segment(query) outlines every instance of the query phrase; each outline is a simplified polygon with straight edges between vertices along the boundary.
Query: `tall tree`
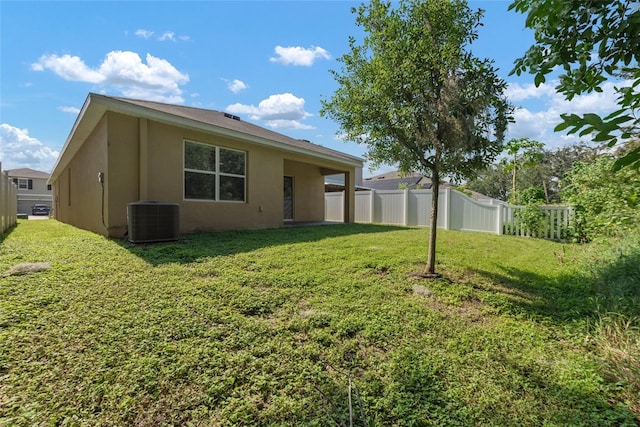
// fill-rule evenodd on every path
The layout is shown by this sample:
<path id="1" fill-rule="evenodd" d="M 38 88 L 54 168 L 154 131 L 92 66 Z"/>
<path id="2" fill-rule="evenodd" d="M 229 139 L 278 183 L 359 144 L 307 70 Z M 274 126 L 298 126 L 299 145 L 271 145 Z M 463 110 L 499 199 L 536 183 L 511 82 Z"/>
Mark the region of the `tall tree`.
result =
<path id="1" fill-rule="evenodd" d="M 510 198 L 512 203 L 518 204 L 517 187 L 516 180 L 518 170 L 536 165 L 543 159 L 543 149 L 544 145 L 540 142 L 525 137 L 510 139 L 504 147 L 508 157 L 504 159 L 504 165 L 505 171 L 512 173 L 512 186 Z"/>
<path id="2" fill-rule="evenodd" d="M 367 158 L 375 165 L 386 163 L 397 164 L 401 172 L 419 172 L 431 178 L 433 184 L 428 257 L 424 275 L 437 276 L 435 269 L 436 237 L 439 187 L 442 177 L 466 178 L 492 161 L 501 152 L 504 135 L 512 110 L 503 93 L 506 85 L 498 76 L 491 60 L 475 58 L 468 50 L 470 43 L 476 39 L 482 11 L 472 12 L 464 0 L 401 0 L 395 9 L 387 1 L 373 0 L 351 10 L 357 14 L 356 24 L 364 29 L 366 35 L 360 46 L 354 37 L 349 38 L 350 52 L 338 59 L 343 65 L 341 72 L 331 71 L 339 86 L 330 100 L 322 100 L 321 114 L 337 121 L 347 140 L 367 145 Z"/>
<path id="3" fill-rule="evenodd" d="M 602 91 L 601 85 L 610 78 L 631 80 L 631 84 L 617 87 L 619 109 L 603 118 L 593 113 L 581 115 L 566 113 L 561 115 L 563 122 L 556 127 L 557 131 L 569 129 L 569 133 L 575 133 L 581 130 L 580 135 L 595 134 L 594 141 L 607 143 L 612 147 L 620 140 L 625 144 L 640 137 L 640 16 L 640 10 L 637 0 L 516 0 L 508 7 L 522 13 L 528 13 L 525 26 L 534 30 L 535 44 L 529 48 L 522 58 L 518 59 L 512 72 L 519 75 L 523 72 L 534 74 L 534 81 L 537 86 L 545 81 L 545 76 L 558 67 L 563 67 L 565 74 L 560 76 L 556 90 L 570 100 L 578 94 Z M 635 169 L 640 168 L 640 147 L 636 147 L 615 162 L 615 170 L 631 164 Z"/>
<path id="4" fill-rule="evenodd" d="M 572 145 L 561 147 L 554 150 L 543 150 L 541 161 L 530 167 L 519 170 L 516 184 L 518 188 L 523 189 L 539 186 L 546 189 L 545 196 L 546 203 L 561 203 L 560 192 L 563 178 L 570 172 L 576 162 L 591 163 L 598 154 L 598 149 L 582 143 L 577 143 Z M 477 177 L 467 182 L 464 188 L 479 192 L 491 197 L 506 201 L 512 194 L 513 183 L 512 179 L 513 175 L 506 170 L 504 160 L 493 164 L 479 173 Z"/>
<path id="5" fill-rule="evenodd" d="M 466 190 L 470 190 L 478 192 L 488 197 L 504 201 L 507 201 L 509 196 L 511 185 L 511 178 L 508 172 L 504 171 L 504 165 L 500 162 L 496 162 L 478 173 L 478 175 L 465 183 L 463 188 Z"/>

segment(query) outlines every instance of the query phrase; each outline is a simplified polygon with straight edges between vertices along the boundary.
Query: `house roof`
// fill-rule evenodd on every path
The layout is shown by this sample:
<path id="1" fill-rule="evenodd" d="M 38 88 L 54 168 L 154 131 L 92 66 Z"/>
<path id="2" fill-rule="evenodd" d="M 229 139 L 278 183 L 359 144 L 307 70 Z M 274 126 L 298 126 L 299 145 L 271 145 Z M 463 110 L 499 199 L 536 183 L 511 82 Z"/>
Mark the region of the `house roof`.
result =
<path id="1" fill-rule="evenodd" d="M 432 185 L 431 179 L 424 176 L 418 173 L 411 173 L 407 175 L 403 175 L 398 171 L 393 171 L 363 179 L 363 186 L 369 189 L 378 190 L 396 190 L 406 185 L 407 189 L 430 189 Z M 487 200 L 492 198 L 482 194 L 471 190 L 471 197 L 476 200 Z M 447 182 L 441 182 L 441 188 L 456 188 Z"/>
<path id="2" fill-rule="evenodd" d="M 93 93 L 89 93 L 51 174 L 51 179 L 55 180 L 106 112 L 110 111 L 201 131 L 287 151 L 299 153 L 356 167 L 362 167 L 364 160 L 358 157 L 327 148 L 307 141 L 289 137 L 242 120 L 238 116 L 218 111 L 149 101 L 101 95 Z"/>
<path id="3" fill-rule="evenodd" d="M 7 170 L 8 175 L 13 178 L 22 178 L 43 179 L 49 179 L 49 174 L 45 172 L 40 171 L 29 168 L 20 168 L 16 169 Z"/>
<path id="4" fill-rule="evenodd" d="M 431 179 L 424 176 L 418 173 L 412 173 L 405 175 L 402 174 L 398 171 L 393 171 L 363 179 L 363 186 L 371 189 L 380 190 L 396 190 L 405 186 L 409 189 L 430 189 L 432 185 Z M 450 184 L 441 181 L 441 187 L 443 188 L 450 187 Z"/>

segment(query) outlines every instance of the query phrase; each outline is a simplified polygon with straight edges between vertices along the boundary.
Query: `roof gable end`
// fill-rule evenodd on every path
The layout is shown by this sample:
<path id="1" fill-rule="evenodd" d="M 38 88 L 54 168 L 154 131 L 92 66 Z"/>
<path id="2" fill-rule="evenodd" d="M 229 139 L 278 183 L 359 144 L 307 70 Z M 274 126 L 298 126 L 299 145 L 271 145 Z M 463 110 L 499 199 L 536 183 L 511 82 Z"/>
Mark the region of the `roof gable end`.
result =
<path id="1" fill-rule="evenodd" d="M 114 97 L 90 93 L 81 110 L 53 169 L 50 179 L 54 181 L 107 111 L 115 112 L 136 117 L 142 117 L 173 125 L 197 130 L 274 148 L 309 155 L 313 157 L 334 161 L 353 167 L 362 167 L 364 159 L 320 146 L 304 140 L 295 139 L 242 120 L 238 117 L 227 113 L 212 110 L 134 99 Z"/>

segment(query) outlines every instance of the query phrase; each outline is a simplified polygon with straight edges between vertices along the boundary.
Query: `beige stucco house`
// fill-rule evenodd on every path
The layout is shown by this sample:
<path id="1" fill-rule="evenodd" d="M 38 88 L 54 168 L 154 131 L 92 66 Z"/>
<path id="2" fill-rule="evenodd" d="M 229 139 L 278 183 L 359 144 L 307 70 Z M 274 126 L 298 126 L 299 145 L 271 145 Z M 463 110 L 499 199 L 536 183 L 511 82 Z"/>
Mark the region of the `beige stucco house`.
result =
<path id="1" fill-rule="evenodd" d="M 50 209 L 52 206 L 52 192 L 51 185 L 47 184 L 49 177 L 48 173 L 28 168 L 20 168 L 6 171 L 9 177 L 16 185 L 18 198 L 17 205 L 17 213 L 31 215 L 33 205 L 38 204 L 46 204 Z"/>
<path id="2" fill-rule="evenodd" d="M 239 229 L 249 229 L 281 227 L 289 221 L 298 222 L 324 221 L 324 176 L 337 173 L 345 176 L 344 222 L 354 222 L 354 191 L 356 174 L 361 173 L 363 159 L 277 133 L 244 121 L 228 113 L 154 102 L 105 96 L 91 93 L 86 100 L 50 176 L 49 182 L 53 188 L 54 215 L 57 220 L 111 237 L 122 237 L 127 231 L 128 205 L 138 201 L 160 201 L 179 205 L 179 233 Z"/>

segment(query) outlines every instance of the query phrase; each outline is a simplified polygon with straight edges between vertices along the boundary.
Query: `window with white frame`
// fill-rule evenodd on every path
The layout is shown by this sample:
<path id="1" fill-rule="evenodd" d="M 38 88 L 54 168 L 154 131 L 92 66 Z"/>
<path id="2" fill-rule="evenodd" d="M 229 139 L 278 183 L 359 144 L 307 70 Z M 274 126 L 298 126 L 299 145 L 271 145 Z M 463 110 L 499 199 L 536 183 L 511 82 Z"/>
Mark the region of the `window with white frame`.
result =
<path id="1" fill-rule="evenodd" d="M 246 152 L 185 140 L 184 145 L 184 199 L 245 202 L 246 198 Z"/>
<path id="2" fill-rule="evenodd" d="M 30 181 L 32 180 L 27 179 L 19 178 L 17 184 L 19 189 L 33 189 Z"/>

